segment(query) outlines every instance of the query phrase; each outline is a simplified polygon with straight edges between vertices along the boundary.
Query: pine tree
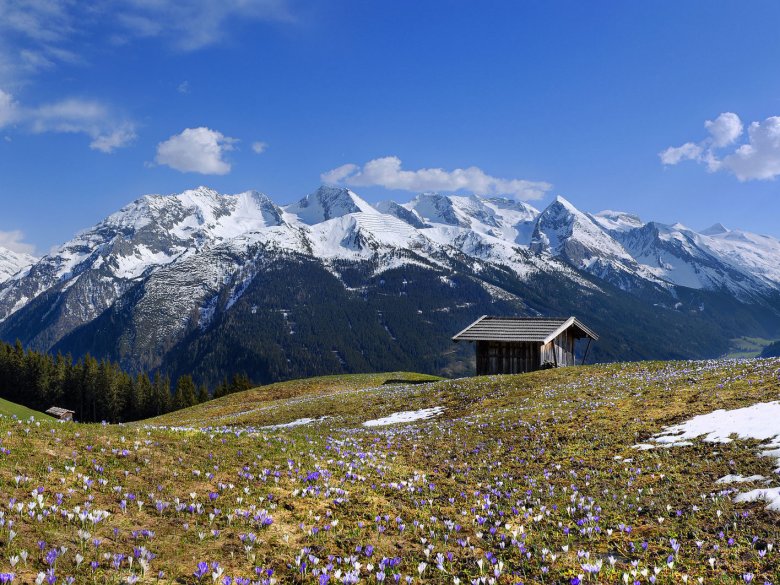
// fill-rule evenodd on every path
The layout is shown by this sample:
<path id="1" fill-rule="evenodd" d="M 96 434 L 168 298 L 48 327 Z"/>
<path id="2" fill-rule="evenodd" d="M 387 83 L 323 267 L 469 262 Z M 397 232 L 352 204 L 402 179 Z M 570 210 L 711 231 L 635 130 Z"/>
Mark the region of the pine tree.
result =
<path id="1" fill-rule="evenodd" d="M 174 410 L 182 409 L 196 404 L 196 388 L 192 378 L 190 375 L 183 375 L 178 378 L 176 385 L 176 388 L 174 396 Z"/>
<path id="2" fill-rule="evenodd" d="M 201 384 L 198 391 L 197 402 L 202 403 L 209 401 L 210 399 L 208 388 L 205 384 Z"/>
<path id="3" fill-rule="evenodd" d="M 98 361 L 88 354 L 84 356 L 81 372 L 81 383 L 82 391 L 81 408 L 77 413 L 83 421 L 98 421 L 97 401 L 98 387 Z"/>
<path id="4" fill-rule="evenodd" d="M 227 395 L 230 391 L 230 386 L 228 382 L 227 378 L 224 378 L 218 385 L 215 390 L 214 394 L 214 398 L 219 398 Z"/>
<path id="5" fill-rule="evenodd" d="M 151 412 L 152 416 L 158 416 L 170 411 L 171 409 L 171 401 L 170 380 L 166 377 L 161 376 L 159 372 L 154 375 L 153 390 L 153 396 Z"/>
<path id="6" fill-rule="evenodd" d="M 153 389 L 151 381 L 146 373 L 139 373 L 136 377 L 132 385 L 132 389 L 128 413 L 130 420 L 140 420 L 155 415 L 152 411 L 153 403 Z"/>
<path id="7" fill-rule="evenodd" d="M 244 373 L 237 374 L 233 376 L 230 387 L 230 393 L 240 392 L 252 388 L 252 384 L 248 376 Z"/>

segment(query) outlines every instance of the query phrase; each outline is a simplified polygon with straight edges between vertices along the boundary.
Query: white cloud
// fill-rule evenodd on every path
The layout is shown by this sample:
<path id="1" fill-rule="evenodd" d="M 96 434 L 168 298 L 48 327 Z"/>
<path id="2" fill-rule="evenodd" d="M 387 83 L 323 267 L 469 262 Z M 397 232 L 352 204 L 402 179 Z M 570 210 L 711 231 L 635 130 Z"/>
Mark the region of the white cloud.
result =
<path id="1" fill-rule="evenodd" d="M 132 124 L 124 124 L 107 133 L 102 133 L 97 135 L 90 144 L 90 148 L 106 153 L 111 153 L 116 149 L 126 146 L 135 140 L 136 134 Z"/>
<path id="2" fill-rule="evenodd" d="M 659 153 L 662 163 L 668 165 L 674 165 L 685 160 L 692 160 L 705 165 L 710 172 L 723 170 L 733 173 L 740 181 L 773 179 L 780 175 L 780 116 L 769 117 L 762 122 L 752 122 L 748 128 L 747 142 L 737 146 L 730 152 L 723 152 L 724 148 L 735 145 L 743 133 L 743 123 L 737 114 L 727 112 L 721 114 L 714 120 L 704 122 L 710 136 L 697 143 L 689 142 L 679 147 L 671 147 Z"/>
<path id="3" fill-rule="evenodd" d="M 189 82 L 186 80 L 180 83 L 177 88 L 178 92 L 185 95 L 190 93 L 190 87 Z"/>
<path id="4" fill-rule="evenodd" d="M 774 116 L 766 119 L 762 122 L 752 122 L 748 129 L 748 143 L 741 145 L 732 153 L 724 157 L 720 163 L 720 167 L 734 173 L 740 181 L 755 179 L 763 180 L 772 179 L 780 175 L 780 116 Z"/>
<path id="5" fill-rule="evenodd" d="M 224 42 L 237 27 L 247 27 L 260 22 L 295 22 L 290 5 L 294 0 L 103 0 L 93 2 L 81 2 L 74 0 L 0 0 L 0 85 L 16 84 L 63 63 L 88 63 L 96 53 L 141 39 L 157 39 L 178 51 L 191 51 Z"/>
<path id="6" fill-rule="evenodd" d="M 711 135 L 713 146 L 718 148 L 727 146 L 735 142 L 740 136 L 743 130 L 743 126 L 742 122 L 737 114 L 729 112 L 725 112 L 720 114 L 715 120 L 709 120 L 705 121 L 705 127 Z"/>
<path id="7" fill-rule="evenodd" d="M 0 5 L 0 17 L 2 17 L 2 28 L 9 32 L 25 36 L 43 42 L 51 42 L 59 40 L 73 31 L 73 26 L 71 12 L 73 8 L 73 3 L 63 0 L 1 0 Z"/>
<path id="8" fill-rule="evenodd" d="M 17 105 L 14 100 L 12 95 L 0 89 L 0 128 L 13 122 L 17 114 Z"/>
<path id="9" fill-rule="evenodd" d="M 90 148 L 107 153 L 113 152 L 115 149 L 129 145 L 136 137 L 133 123 L 118 120 L 108 107 L 96 101 L 71 98 L 33 108 L 25 109 L 23 117 L 29 124 L 33 132 L 82 133 L 92 138 Z"/>
<path id="10" fill-rule="evenodd" d="M 91 138 L 90 147 L 106 153 L 112 153 L 115 149 L 129 145 L 136 137 L 134 125 L 118 116 L 106 105 L 96 101 L 72 98 L 31 107 L 18 104 L 10 94 L 0 89 L 0 127 L 14 122 L 19 124 L 23 129 L 38 133 L 48 132 L 85 134 Z"/>
<path id="11" fill-rule="evenodd" d="M 89 11 L 80 9 L 77 4 L 66 0 L 0 0 L 0 81 L 6 81 L 49 68 L 57 62 L 71 62 L 78 59 L 75 53 L 65 46 L 69 38 L 76 35 L 79 23 L 83 26 L 90 21 L 87 15 Z M 78 11 L 82 13 L 80 18 L 74 13 Z"/>
<path id="12" fill-rule="evenodd" d="M 230 172 L 232 166 L 223 157 L 226 152 L 233 150 L 233 144 L 238 140 L 225 136 L 220 132 L 204 127 L 188 128 L 164 141 L 158 144 L 155 161 L 159 164 L 168 166 L 182 172 L 194 172 L 204 174 L 224 175 Z"/>
<path id="13" fill-rule="evenodd" d="M 2 247 L 17 253 L 34 254 L 35 252 L 35 245 L 24 242 L 24 234 L 19 230 L 14 230 L 12 231 L 0 231 L 0 247 Z"/>
<path id="14" fill-rule="evenodd" d="M 269 145 L 265 142 L 260 141 L 256 141 L 252 143 L 252 150 L 257 154 L 261 154 L 267 150 L 268 146 Z"/>
<path id="15" fill-rule="evenodd" d="M 292 21 L 293 17 L 287 0 L 221 0 L 217 2 L 210 0 L 192 0 L 185 2 L 174 0 L 125 0 L 112 2 L 118 20 L 129 35 L 143 37 L 163 37 L 178 49 L 186 51 L 194 50 L 220 42 L 227 36 L 231 25 L 255 21 Z"/>
<path id="16" fill-rule="evenodd" d="M 521 200 L 539 199 L 553 186 L 545 182 L 497 178 L 489 175 L 477 167 L 460 168 L 449 171 L 439 168 L 424 168 L 416 170 L 402 170 L 402 162 L 398 157 L 390 156 L 371 160 L 361 167 L 354 164 L 346 164 L 322 174 L 322 181 L 328 183 L 340 183 L 351 186 L 380 186 L 385 188 L 412 191 L 459 191 L 464 190 L 484 195 L 509 195 Z"/>
<path id="17" fill-rule="evenodd" d="M 358 165 L 350 163 L 340 166 L 325 173 L 321 173 L 321 180 L 326 183 L 331 184 L 335 184 L 345 182 L 351 175 L 359 173 L 360 169 Z"/>
<path id="18" fill-rule="evenodd" d="M 668 165 L 675 165 L 684 160 L 697 160 L 701 157 L 703 150 L 701 146 L 691 142 L 689 142 L 679 147 L 670 147 L 663 151 L 659 155 L 663 164 Z"/>
<path id="19" fill-rule="evenodd" d="M 102 0 L 95 2 L 81 2 L 74 0 L 0 0 L 0 124 L 0 128 L 13 122 L 21 121 L 41 132 L 75 132 L 88 134 L 91 148 L 109 153 L 135 139 L 134 125 L 107 111 L 99 120 L 95 116 L 87 119 L 79 112 L 46 117 L 46 110 L 56 105 L 67 105 L 68 100 L 42 106 L 39 118 L 33 108 L 11 108 L 14 104 L 3 90 L 24 86 L 41 73 L 65 64 L 88 64 L 98 53 L 103 60 L 105 51 L 117 50 L 117 46 L 152 38 L 178 51 L 193 51 L 228 40 L 237 27 L 249 27 L 261 22 L 295 22 L 290 5 L 294 0 Z M 189 83 L 185 80 L 177 89 L 183 93 L 189 92 Z M 85 110 L 95 102 L 84 102 Z"/>

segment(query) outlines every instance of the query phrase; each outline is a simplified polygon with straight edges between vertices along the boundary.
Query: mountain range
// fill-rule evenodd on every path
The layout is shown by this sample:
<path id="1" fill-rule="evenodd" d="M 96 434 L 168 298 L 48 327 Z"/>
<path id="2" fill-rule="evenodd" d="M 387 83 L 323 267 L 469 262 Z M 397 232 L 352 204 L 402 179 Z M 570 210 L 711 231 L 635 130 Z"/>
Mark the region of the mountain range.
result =
<path id="1" fill-rule="evenodd" d="M 450 343 L 450 336 L 481 315 L 577 315 L 602 335 L 589 354 L 596 360 L 715 357 L 726 352 L 730 339 L 741 336 L 780 337 L 780 240 L 718 225 L 698 232 L 679 224 L 648 223 L 626 212 L 585 213 L 560 196 L 542 210 L 512 199 L 423 193 L 404 204 L 388 201 L 372 205 L 350 190 L 325 185 L 295 203 L 281 207 L 255 190 L 228 196 L 204 187 L 177 194 L 143 196 L 39 259 L 0 248 L 0 338 L 41 350 L 110 358 L 132 371 L 188 372 L 213 385 L 226 375 L 242 371 L 258 382 L 325 373 L 407 369 L 455 375 L 472 371 L 473 349 Z"/>

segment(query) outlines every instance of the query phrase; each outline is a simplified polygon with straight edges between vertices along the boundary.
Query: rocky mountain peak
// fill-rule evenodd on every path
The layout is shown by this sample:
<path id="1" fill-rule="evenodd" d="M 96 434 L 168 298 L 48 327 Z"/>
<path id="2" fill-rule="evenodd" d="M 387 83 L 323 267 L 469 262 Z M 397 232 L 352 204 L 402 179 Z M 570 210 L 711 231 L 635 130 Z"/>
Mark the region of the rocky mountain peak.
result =
<path id="1" fill-rule="evenodd" d="M 36 262 L 36 258 L 28 254 L 11 250 L 4 247 L 0 246 L 0 283 L 4 282 L 21 271 L 29 267 Z"/>

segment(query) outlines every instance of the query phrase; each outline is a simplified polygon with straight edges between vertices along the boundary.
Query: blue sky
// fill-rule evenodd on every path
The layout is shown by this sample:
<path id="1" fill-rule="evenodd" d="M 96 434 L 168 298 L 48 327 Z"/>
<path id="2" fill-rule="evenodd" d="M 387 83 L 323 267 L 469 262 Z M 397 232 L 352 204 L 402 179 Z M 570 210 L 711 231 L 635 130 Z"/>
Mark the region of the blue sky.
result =
<path id="1" fill-rule="evenodd" d="M 225 0 L 220 1 L 112 0 L 81 4 L 56 0 L 0 1 L 0 244 L 44 252 L 144 193 L 169 193 L 204 184 L 228 193 L 254 188 L 285 204 L 307 194 L 325 178 L 350 185 L 371 201 L 389 198 L 405 201 L 422 188 L 506 193 L 542 207 L 560 193 L 584 210 L 622 209 L 645 218 L 702 228 L 715 222 L 780 237 L 780 147 L 779 4 L 775 2 L 611 2 L 503 1 Z"/>

